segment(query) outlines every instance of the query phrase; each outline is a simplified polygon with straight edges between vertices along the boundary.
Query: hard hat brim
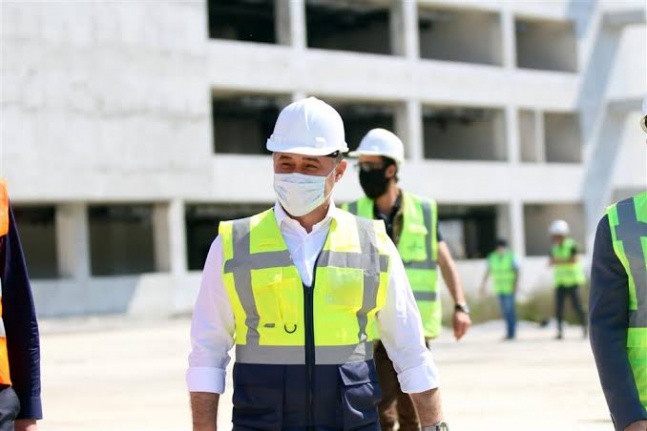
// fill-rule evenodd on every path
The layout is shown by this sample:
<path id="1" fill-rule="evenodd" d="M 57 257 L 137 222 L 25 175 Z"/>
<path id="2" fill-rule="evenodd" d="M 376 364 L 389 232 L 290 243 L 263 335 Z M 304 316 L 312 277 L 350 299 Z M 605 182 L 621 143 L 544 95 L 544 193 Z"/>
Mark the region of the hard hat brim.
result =
<path id="1" fill-rule="evenodd" d="M 397 164 L 400 165 L 404 162 L 401 160 L 396 159 L 389 155 L 385 154 L 384 153 L 384 152 L 369 150 L 356 150 L 348 153 L 348 156 L 352 158 L 358 158 L 363 155 L 374 156 L 380 156 L 390 158 L 396 161 Z"/>
<path id="2" fill-rule="evenodd" d="M 345 153 L 349 150 L 347 146 L 338 148 L 317 148 L 310 146 L 294 146 L 277 144 L 274 141 L 268 140 L 266 144 L 267 150 L 273 152 L 289 153 L 312 156 L 325 156 L 337 151 Z"/>

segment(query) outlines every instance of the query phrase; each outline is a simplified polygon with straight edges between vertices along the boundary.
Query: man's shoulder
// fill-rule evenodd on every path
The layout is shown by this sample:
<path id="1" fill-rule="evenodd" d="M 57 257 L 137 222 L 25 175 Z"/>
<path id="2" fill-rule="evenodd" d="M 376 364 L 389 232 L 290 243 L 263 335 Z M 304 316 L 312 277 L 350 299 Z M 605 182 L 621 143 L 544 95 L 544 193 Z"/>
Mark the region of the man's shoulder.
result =
<path id="1" fill-rule="evenodd" d="M 432 198 L 418 195 L 414 193 L 408 192 L 403 190 L 402 192 L 404 197 L 405 195 L 409 200 L 410 198 L 413 202 L 426 203 L 436 205 L 436 200 Z"/>

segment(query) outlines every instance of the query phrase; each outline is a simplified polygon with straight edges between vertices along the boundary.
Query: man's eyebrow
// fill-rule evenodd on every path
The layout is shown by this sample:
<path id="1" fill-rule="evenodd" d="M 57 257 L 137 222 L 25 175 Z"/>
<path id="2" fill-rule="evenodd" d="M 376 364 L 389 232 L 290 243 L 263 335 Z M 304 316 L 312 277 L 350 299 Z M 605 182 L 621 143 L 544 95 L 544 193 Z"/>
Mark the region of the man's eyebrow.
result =
<path id="1" fill-rule="evenodd" d="M 314 162 L 321 163 L 321 162 L 318 158 L 310 157 L 304 157 L 303 159 L 307 161 L 312 161 Z"/>

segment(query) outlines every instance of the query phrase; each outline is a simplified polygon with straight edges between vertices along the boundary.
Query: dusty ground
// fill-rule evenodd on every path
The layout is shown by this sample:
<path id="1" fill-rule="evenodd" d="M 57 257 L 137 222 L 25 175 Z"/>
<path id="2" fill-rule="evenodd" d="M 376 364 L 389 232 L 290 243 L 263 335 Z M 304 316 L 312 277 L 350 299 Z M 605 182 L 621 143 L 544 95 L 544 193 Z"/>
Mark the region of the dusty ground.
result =
<path id="1" fill-rule="evenodd" d="M 69 321 L 46 321 L 42 323 L 43 399 L 46 418 L 41 424 L 40 431 L 171 431 L 190 430 L 189 410 L 184 382 L 184 374 L 187 362 L 189 321 L 185 319 L 153 322 L 124 321 L 114 318 Z M 570 327 L 563 342 L 552 340 L 554 330 L 529 324 L 521 325 L 518 342 L 501 343 L 502 323 L 493 322 L 473 328 L 464 341 L 456 344 L 446 332 L 432 349 L 441 372 L 445 413 L 453 431 L 529 431 L 540 430 L 563 431 L 592 431 L 612 429 L 598 382 L 588 342 L 582 339 L 579 329 Z M 230 393 L 221 400 L 220 430 L 230 429 Z"/>

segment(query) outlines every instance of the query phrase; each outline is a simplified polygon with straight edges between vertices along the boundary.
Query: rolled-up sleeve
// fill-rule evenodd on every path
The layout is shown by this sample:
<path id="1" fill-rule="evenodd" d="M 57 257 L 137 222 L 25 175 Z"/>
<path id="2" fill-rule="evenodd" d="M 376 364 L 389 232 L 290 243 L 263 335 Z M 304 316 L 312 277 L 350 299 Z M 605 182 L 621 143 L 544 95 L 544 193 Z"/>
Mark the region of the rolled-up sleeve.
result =
<path id="1" fill-rule="evenodd" d="M 223 261 L 222 242 L 218 236 L 213 242 L 204 265 L 201 284 L 193 312 L 191 328 L 191 341 L 192 349 L 189 355 L 189 365 L 186 375 L 186 381 L 189 392 L 206 392 L 223 394 L 225 388 L 225 382 L 226 368 L 231 358 L 229 352 L 233 346 L 235 325 L 232 308 L 222 280 L 221 271 Z"/>
<path id="2" fill-rule="evenodd" d="M 590 340 L 604 394 L 617 430 L 622 430 L 632 422 L 647 418 L 647 414 L 641 404 L 629 361 L 626 347 L 628 322 L 628 303 L 629 299 L 628 278 L 625 269 L 613 250 L 608 217 L 604 216 L 600 222 L 597 229 L 593 254 L 590 295 L 589 302 Z"/>
<path id="3" fill-rule="evenodd" d="M 387 292 L 386 304 L 377 315 L 377 322 L 381 340 L 384 345 L 397 373 L 402 391 L 406 393 L 419 393 L 439 386 L 438 372 L 431 353 L 426 347 L 420 315 L 402 262 L 394 245 L 390 243 L 390 263 L 391 269 Z"/>

